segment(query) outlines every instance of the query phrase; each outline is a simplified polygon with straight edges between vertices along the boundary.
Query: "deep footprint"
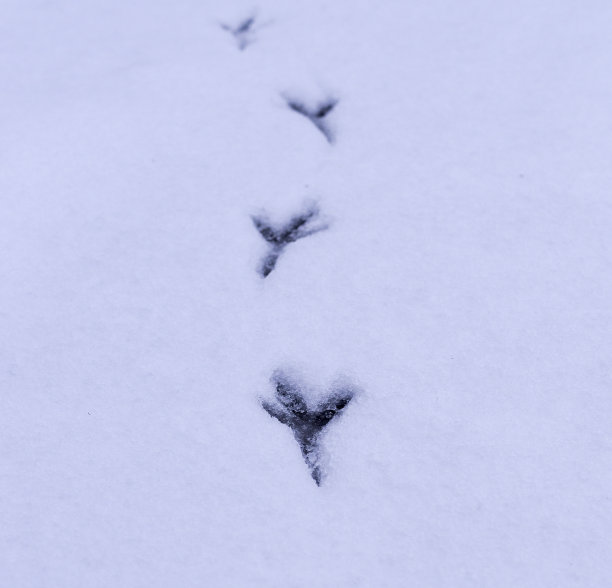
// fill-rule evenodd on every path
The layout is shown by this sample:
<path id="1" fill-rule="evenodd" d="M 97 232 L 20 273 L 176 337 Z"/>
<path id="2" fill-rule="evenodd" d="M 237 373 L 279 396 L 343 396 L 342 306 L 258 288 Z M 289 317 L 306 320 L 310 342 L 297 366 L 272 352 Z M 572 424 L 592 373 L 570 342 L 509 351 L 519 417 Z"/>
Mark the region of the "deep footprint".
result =
<path id="1" fill-rule="evenodd" d="M 327 224 L 323 222 L 319 222 L 319 224 L 314 224 L 319 218 L 319 210 L 317 206 L 312 203 L 303 213 L 293 216 L 285 226 L 280 228 L 273 228 L 268 219 L 264 216 L 251 216 L 252 220 L 256 228 L 264 239 L 270 244 L 271 248 L 269 252 L 264 258 L 261 263 L 258 271 L 263 278 L 267 277 L 274 269 L 280 255 L 287 245 L 307 236 L 328 228 Z"/>
<path id="2" fill-rule="evenodd" d="M 297 384 L 281 371 L 276 371 L 270 379 L 276 388 L 276 403 L 265 400 L 261 401 L 262 406 L 270 415 L 291 428 L 314 481 L 320 486 L 325 474 L 321 464 L 321 455 L 320 436 L 324 429 L 349 403 L 355 394 L 351 389 L 343 387 L 333 391 L 313 409 L 309 408 Z"/>

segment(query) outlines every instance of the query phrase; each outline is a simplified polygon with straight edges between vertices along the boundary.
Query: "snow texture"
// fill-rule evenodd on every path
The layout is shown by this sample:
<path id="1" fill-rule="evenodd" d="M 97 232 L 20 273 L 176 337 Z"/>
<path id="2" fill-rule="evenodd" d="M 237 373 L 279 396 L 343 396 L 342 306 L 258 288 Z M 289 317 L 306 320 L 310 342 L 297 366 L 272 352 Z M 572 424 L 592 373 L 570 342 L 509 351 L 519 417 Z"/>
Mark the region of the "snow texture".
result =
<path id="1" fill-rule="evenodd" d="M 0 586 L 10 588 L 327 587 L 536 588 L 605 587 L 612 576 L 612 165 L 612 3 L 601 0 L 412 0 L 262 1 L 255 5 L 239 0 L 4 0 L 0 6 L 0 488 Z M 311 412 L 336 389 L 358 390 L 342 414 L 316 436 L 324 479 L 315 485 L 291 428 L 270 417 L 261 402 L 277 405 L 274 374 L 290 376 Z M 275 232 L 308 209 L 316 201 L 325 230 L 288 243 L 265 280 L 256 270 L 274 247 L 252 224 L 264 214 Z"/>

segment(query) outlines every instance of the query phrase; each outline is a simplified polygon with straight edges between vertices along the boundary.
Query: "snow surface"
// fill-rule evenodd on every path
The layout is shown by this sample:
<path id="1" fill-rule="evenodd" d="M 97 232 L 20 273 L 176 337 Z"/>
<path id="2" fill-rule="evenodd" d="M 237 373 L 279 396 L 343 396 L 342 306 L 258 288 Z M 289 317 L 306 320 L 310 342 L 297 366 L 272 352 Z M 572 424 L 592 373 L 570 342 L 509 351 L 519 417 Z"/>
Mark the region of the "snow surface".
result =
<path id="1" fill-rule="evenodd" d="M 602 0 L 357 0 L 261 1 L 257 6 L 237 0 L 2 0 L 0 15 L 0 586 L 8 588 L 393 587 L 605 587 L 612 576 L 612 164 L 612 3 Z M 340 376 L 360 391 L 324 438 L 328 476 L 320 488 L 314 484 L 290 430 L 264 412 L 259 399 L 274 397 L 270 377 L 276 368 L 297 372 L 316 399 Z M 270 276 L 263 280 L 256 270 L 268 247 L 249 218 L 264 211 L 273 222 L 281 223 L 315 200 L 330 227 L 287 246 Z M 311 120 L 287 107 L 287 96 L 311 104 L 338 99 L 328 119 L 336 141 L 330 145 Z M 245 47 L 228 31 L 255 16 Z"/>

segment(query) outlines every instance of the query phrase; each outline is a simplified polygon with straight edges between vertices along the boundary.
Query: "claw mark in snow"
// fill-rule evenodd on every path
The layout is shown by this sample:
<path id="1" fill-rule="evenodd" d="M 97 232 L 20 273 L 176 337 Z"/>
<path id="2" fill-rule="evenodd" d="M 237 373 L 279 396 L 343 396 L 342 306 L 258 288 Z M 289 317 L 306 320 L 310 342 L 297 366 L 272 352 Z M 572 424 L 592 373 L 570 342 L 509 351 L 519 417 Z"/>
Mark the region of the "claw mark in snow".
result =
<path id="1" fill-rule="evenodd" d="M 299 445 L 304 459 L 316 484 L 320 485 L 324 475 L 321 463 L 320 437 L 323 430 L 349 403 L 354 395 L 354 391 L 346 387 L 340 387 L 334 390 L 314 408 L 309 408 L 297 384 L 281 371 L 277 369 L 271 379 L 276 388 L 276 402 L 261 400 L 262 407 L 273 417 L 291 428 L 295 438 Z"/>
<path id="2" fill-rule="evenodd" d="M 334 143 L 335 137 L 328 124 L 327 116 L 335 107 L 338 103 L 338 100 L 333 98 L 323 101 L 314 107 L 310 107 L 300 100 L 285 97 L 288 106 L 293 110 L 309 119 L 324 136 L 330 144 Z"/>
<path id="3" fill-rule="evenodd" d="M 273 228 L 268 220 L 265 216 L 251 216 L 252 220 L 256 228 L 264 239 L 269 243 L 271 247 L 270 251 L 262 261 L 258 271 L 263 278 L 267 277 L 273 270 L 281 253 L 288 244 L 325 229 L 329 226 L 325 223 L 313 224 L 319 215 L 319 210 L 316 204 L 310 204 L 304 212 L 291 218 L 289 222 L 282 228 Z"/>

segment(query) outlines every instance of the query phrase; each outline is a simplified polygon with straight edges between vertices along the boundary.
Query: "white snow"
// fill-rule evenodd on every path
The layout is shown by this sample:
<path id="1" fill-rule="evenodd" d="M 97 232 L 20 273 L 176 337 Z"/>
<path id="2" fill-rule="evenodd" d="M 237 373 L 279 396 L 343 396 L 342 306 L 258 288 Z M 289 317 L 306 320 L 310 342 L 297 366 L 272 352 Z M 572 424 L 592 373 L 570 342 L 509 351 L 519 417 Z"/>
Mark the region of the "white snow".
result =
<path id="1" fill-rule="evenodd" d="M 599 0 L 465 0 L 250 2 L 211 0 L 3 0 L 0 17 L 0 586 L 10 588 L 392 587 L 601 588 L 612 577 L 612 357 L 612 4 Z M 316 397 L 342 376 L 360 391 L 324 438 L 328 476 L 320 488 L 314 484 L 290 430 L 265 413 L 259 401 L 275 394 L 269 378 L 278 367 L 297 371 Z M 310 201 L 315 200 L 331 227 L 289 245 L 265 281 L 255 271 L 268 248 L 249 218 L 262 210 L 280 225 Z M 285 95 L 313 103 L 334 97 L 340 102 L 328 116 L 337 140 L 332 146 L 310 120 L 286 107 Z M 242 50 L 226 29 L 255 14 L 252 42 Z"/>

